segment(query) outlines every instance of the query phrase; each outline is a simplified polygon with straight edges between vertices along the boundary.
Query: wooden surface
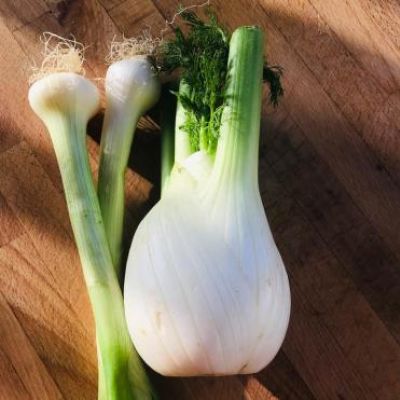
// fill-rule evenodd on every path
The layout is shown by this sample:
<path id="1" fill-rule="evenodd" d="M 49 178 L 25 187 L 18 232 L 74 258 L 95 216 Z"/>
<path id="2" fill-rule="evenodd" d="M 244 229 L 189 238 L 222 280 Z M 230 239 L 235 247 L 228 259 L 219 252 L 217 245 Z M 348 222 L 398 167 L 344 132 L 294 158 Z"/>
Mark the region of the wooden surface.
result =
<path id="1" fill-rule="evenodd" d="M 269 62 L 283 65 L 286 96 L 277 111 L 265 106 L 260 165 L 260 183 L 264 202 L 273 233 L 289 272 L 292 292 L 293 308 L 289 331 L 282 350 L 270 366 L 257 375 L 225 378 L 169 379 L 151 375 L 163 400 L 263 400 L 272 398 L 309 400 L 339 399 L 400 399 L 400 60 L 400 5 L 397 0 L 218 0 L 213 2 L 223 22 L 232 28 L 241 24 L 259 24 L 267 31 Z M 94 0 L 53 2 L 41 0 L 0 0 L 0 400 L 39 399 L 95 400 L 96 396 L 96 364 L 93 322 L 66 210 L 58 171 L 50 141 L 44 129 L 27 104 L 27 79 L 30 64 L 39 58 L 38 34 L 46 29 L 63 35 L 72 33 L 87 45 L 87 76 L 103 77 L 105 69 L 103 61 L 110 39 L 117 34 L 133 35 L 150 26 L 153 34 L 157 34 L 176 10 L 178 2 L 170 0 Z M 139 220 L 157 197 L 158 165 L 149 161 L 157 158 L 158 135 L 145 132 L 136 138 L 128 178 L 128 237 L 132 234 Z M 88 139 L 92 163 L 95 171 L 98 146 L 93 139 Z M 98 137 L 101 115 L 88 128 L 93 138 Z"/>

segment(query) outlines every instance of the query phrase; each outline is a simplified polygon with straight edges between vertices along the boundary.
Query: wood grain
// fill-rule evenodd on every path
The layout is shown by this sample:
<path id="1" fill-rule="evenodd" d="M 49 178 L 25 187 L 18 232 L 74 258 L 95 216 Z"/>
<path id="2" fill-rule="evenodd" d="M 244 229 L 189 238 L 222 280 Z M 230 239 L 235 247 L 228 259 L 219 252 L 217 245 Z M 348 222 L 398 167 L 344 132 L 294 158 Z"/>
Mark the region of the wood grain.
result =
<path id="1" fill-rule="evenodd" d="M 0 327 L 1 347 L 0 367 L 1 375 L 5 379 L 9 379 L 9 383 L 0 385 L 0 394 L 1 398 L 14 398 L 16 393 L 18 398 L 29 394 L 31 399 L 44 399 L 49 400 L 58 399 L 62 399 L 61 393 L 35 351 L 27 336 L 4 297 L 0 293 L 0 314 L 2 323 Z"/>
<path id="2" fill-rule="evenodd" d="M 395 0 L 331 0 L 245 0 L 230 2 L 215 0 L 213 4 L 222 22 L 231 28 L 244 24 L 259 24 L 267 34 L 266 48 L 269 62 L 284 66 L 285 99 L 277 110 L 264 104 L 260 155 L 260 188 L 273 233 L 288 269 L 292 290 L 293 309 L 289 331 L 281 352 L 267 368 L 256 375 L 221 378 L 170 379 L 151 373 L 161 399 L 173 400 L 362 399 L 396 400 L 400 397 L 400 111 L 400 5 Z M 0 399 L 95 399 L 97 375 L 93 321 L 65 205 L 59 174 L 51 144 L 46 132 L 27 104 L 29 66 L 40 58 L 39 34 L 47 29 L 61 35 L 71 34 L 88 45 L 86 70 L 89 78 L 103 77 L 108 44 L 115 35 L 136 35 L 146 28 L 156 35 L 175 14 L 179 2 L 174 0 L 93 0 L 52 2 L 43 0 L 1 0 L 0 5 L 0 341 Z M 128 176 L 126 240 L 131 237 L 140 219 L 157 198 L 159 161 L 154 161 L 158 154 L 159 138 L 157 134 L 141 133 L 136 136 Z M 99 145 L 88 137 L 91 166 L 96 176 Z M 100 114 L 89 126 L 89 135 L 98 140 L 102 118 Z M 145 119 L 141 124 L 146 130 L 158 127 Z"/>

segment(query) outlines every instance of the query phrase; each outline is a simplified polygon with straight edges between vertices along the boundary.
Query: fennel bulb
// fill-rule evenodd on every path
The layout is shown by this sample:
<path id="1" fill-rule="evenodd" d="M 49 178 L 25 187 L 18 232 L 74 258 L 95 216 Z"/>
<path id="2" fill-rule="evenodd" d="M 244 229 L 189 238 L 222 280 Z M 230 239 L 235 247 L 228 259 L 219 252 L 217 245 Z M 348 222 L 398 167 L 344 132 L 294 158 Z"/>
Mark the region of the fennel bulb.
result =
<path id="1" fill-rule="evenodd" d="M 177 117 L 180 121 L 175 132 L 175 162 L 170 176 L 165 182 L 161 199 L 139 225 L 132 242 L 127 264 L 124 293 L 126 319 L 134 345 L 145 362 L 152 368 L 163 375 L 180 376 L 242 374 L 257 372 L 271 361 L 281 346 L 287 329 L 290 311 L 290 295 L 288 279 L 282 260 L 273 239 L 264 211 L 259 191 L 257 174 L 263 64 L 263 35 L 257 27 L 241 27 L 234 32 L 229 43 L 228 75 L 215 153 L 215 135 L 210 142 L 205 134 L 210 125 L 204 124 L 205 119 L 201 115 L 196 151 L 182 127 L 190 113 L 179 113 L 179 103 Z M 186 81 L 181 86 L 180 92 L 190 93 L 190 82 Z"/>

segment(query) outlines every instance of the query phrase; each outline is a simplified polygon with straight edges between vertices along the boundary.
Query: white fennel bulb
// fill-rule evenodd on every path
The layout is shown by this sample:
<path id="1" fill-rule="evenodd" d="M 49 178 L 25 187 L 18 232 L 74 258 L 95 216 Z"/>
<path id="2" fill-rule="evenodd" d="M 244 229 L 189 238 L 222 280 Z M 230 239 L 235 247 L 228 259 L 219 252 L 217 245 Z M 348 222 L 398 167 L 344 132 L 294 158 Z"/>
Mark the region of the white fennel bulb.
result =
<path id="1" fill-rule="evenodd" d="M 215 155 L 202 148 L 181 159 L 184 152 L 175 151 L 179 154 L 160 200 L 142 221 L 135 234 L 128 258 L 124 290 L 126 319 L 134 345 L 145 362 L 156 371 L 164 375 L 177 376 L 242 374 L 258 372 L 274 358 L 282 343 L 288 326 L 290 310 L 290 293 L 288 279 L 282 260 L 274 241 L 266 218 L 259 191 L 257 173 L 263 61 L 262 56 L 262 35 L 258 28 L 242 27 L 233 33 L 229 48 L 229 74 L 217 148 Z M 181 141 L 182 135 L 181 129 L 178 133 Z"/>

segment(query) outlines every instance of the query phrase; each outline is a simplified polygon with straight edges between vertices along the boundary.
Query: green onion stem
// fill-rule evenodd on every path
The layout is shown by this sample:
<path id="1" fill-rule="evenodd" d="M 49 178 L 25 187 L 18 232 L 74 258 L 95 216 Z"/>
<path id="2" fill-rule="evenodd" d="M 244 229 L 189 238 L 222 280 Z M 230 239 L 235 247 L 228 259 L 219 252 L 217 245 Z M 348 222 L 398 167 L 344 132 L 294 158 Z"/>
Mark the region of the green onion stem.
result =
<path id="1" fill-rule="evenodd" d="M 71 222 L 81 261 L 85 279 L 95 319 L 99 375 L 99 400 L 115 400 L 152 399 L 154 396 L 142 364 L 130 340 L 125 320 L 122 293 L 114 270 L 98 201 L 89 165 L 88 156 L 85 146 L 86 134 L 86 121 L 82 121 L 73 115 L 58 116 L 49 129 L 60 169 Z"/>
<path id="2" fill-rule="evenodd" d="M 121 273 L 121 263 L 124 211 L 125 200 L 124 181 L 125 173 L 128 162 L 131 147 L 134 135 L 134 127 L 136 127 L 140 114 L 134 110 L 117 109 L 111 110 L 114 105 L 110 104 L 105 116 L 104 127 L 101 138 L 101 152 L 98 181 L 98 196 L 108 243 L 111 254 L 112 261 L 118 277 L 122 280 Z M 119 114 L 125 111 L 124 115 Z"/>

